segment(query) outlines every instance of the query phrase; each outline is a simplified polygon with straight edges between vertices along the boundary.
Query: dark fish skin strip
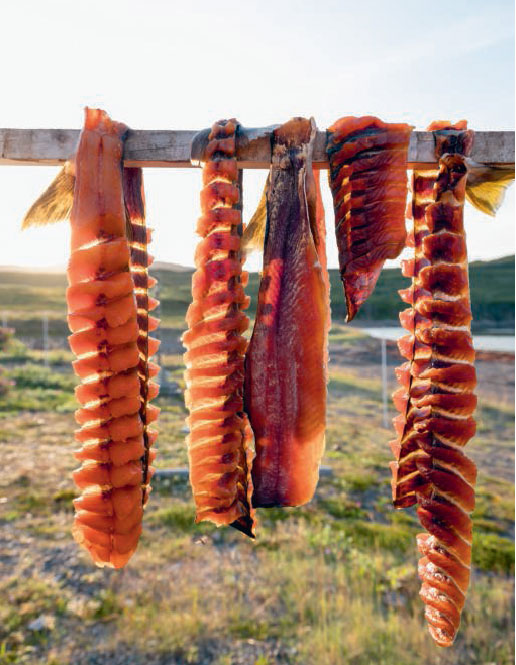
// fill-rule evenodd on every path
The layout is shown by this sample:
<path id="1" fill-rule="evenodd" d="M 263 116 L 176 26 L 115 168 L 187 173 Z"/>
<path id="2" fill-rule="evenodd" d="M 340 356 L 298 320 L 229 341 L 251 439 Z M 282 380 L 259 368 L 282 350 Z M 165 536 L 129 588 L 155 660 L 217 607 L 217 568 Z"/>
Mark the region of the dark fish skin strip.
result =
<path id="1" fill-rule="evenodd" d="M 267 225 L 265 237 L 263 272 L 260 283 L 256 319 L 245 362 L 245 408 L 255 435 L 256 457 L 253 464 L 253 504 L 258 507 L 303 505 L 312 498 L 317 484 L 319 464 L 324 448 L 326 393 L 327 336 L 329 327 L 329 300 L 322 213 L 322 204 L 312 172 L 311 159 L 315 130 L 314 122 L 297 117 L 274 131 L 272 164 L 267 199 Z"/>
<path id="2" fill-rule="evenodd" d="M 146 226 L 144 190 L 143 185 L 143 173 L 141 168 L 126 168 L 123 171 L 124 200 L 126 211 L 128 237 L 130 241 L 130 270 L 134 285 L 138 290 L 135 297 L 138 309 L 138 318 L 139 334 L 137 343 L 139 352 L 138 371 L 140 379 L 140 395 L 141 403 L 139 413 L 143 426 L 144 453 L 141 459 L 142 463 L 142 479 L 147 478 L 149 465 L 150 444 L 148 427 L 149 390 L 159 391 L 158 385 L 154 383 L 151 389 L 148 367 L 150 357 L 149 348 L 149 342 L 154 340 L 149 337 L 149 297 L 150 279 L 148 270 L 153 261 L 147 250 L 147 245 L 150 239 L 150 234 Z M 145 505 L 149 496 L 150 487 L 144 484 L 142 501 Z"/>

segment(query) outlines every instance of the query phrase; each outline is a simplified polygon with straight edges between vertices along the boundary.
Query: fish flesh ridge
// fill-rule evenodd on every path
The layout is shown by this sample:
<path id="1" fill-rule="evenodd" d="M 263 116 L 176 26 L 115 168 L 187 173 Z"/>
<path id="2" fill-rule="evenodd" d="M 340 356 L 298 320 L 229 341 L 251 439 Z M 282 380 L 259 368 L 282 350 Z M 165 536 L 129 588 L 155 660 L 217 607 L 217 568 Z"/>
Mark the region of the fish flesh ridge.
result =
<path id="1" fill-rule="evenodd" d="M 237 121 L 232 119 L 215 122 L 209 135 L 204 157 L 203 186 L 200 197 L 202 214 L 198 222 L 197 231 L 201 238 L 195 253 L 196 270 L 192 279 L 192 302 L 186 314 L 188 329 L 183 336 L 186 386 L 185 401 L 189 414 L 187 421 L 190 432 L 187 438 L 191 484 L 196 508 L 196 521 L 209 520 L 218 526 L 231 525 L 254 539 L 255 517 L 251 502 L 252 489 L 251 468 L 254 451 L 253 435 L 243 408 L 244 356 L 247 345 L 244 335 L 249 322 L 244 312 L 250 302 L 244 291 L 248 276 L 243 270 L 241 194 L 241 174 L 237 168 L 236 151 Z"/>
<path id="2" fill-rule="evenodd" d="M 329 180 L 333 198 L 335 215 L 335 229 L 339 258 L 340 273 L 344 288 L 348 322 L 352 320 L 374 289 L 385 260 L 396 258 L 405 246 L 406 232 L 404 217 L 407 193 L 407 155 L 412 125 L 385 123 L 373 116 L 359 117 L 343 117 L 328 128 L 326 149 L 329 161 Z"/>

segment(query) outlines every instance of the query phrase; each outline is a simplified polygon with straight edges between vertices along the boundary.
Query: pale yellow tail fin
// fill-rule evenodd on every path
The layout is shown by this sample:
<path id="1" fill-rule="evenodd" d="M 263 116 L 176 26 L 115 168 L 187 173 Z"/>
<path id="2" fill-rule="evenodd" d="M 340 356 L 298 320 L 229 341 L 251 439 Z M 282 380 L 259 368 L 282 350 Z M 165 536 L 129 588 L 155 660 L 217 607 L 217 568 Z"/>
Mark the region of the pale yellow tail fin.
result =
<path id="1" fill-rule="evenodd" d="M 51 224 L 68 219 L 72 208 L 74 191 L 75 177 L 67 163 L 59 172 L 56 177 L 49 186 L 32 205 L 24 217 L 22 224 L 22 229 L 26 229 L 31 227 Z"/>
<path id="2" fill-rule="evenodd" d="M 269 186 L 270 175 L 268 175 L 264 189 L 256 210 L 245 229 L 243 236 L 243 243 L 244 251 L 248 254 L 254 251 L 263 251 L 265 239 L 267 214 L 267 194 Z"/>
<path id="3" fill-rule="evenodd" d="M 514 166 L 491 166 L 477 163 L 472 160 L 468 159 L 468 174 L 466 188 L 466 198 L 473 206 L 484 213 L 494 217 L 503 202 L 506 190 L 514 180 L 515 175 Z"/>

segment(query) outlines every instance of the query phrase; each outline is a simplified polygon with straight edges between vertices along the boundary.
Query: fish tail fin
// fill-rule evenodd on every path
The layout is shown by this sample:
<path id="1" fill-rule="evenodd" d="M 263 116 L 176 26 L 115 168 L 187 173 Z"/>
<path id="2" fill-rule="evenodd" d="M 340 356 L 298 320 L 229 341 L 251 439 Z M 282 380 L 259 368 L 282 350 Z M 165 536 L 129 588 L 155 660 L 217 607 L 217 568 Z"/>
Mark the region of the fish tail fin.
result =
<path id="1" fill-rule="evenodd" d="M 25 215 L 22 222 L 22 229 L 52 224 L 68 219 L 72 208 L 75 182 L 75 176 L 69 169 L 66 164 L 59 172 L 57 176 L 48 187 L 31 206 Z"/>
<path id="2" fill-rule="evenodd" d="M 254 251 L 263 251 L 264 247 L 266 233 L 267 211 L 267 194 L 269 187 L 270 173 L 267 178 L 263 192 L 255 212 L 244 230 L 242 245 L 245 253 L 248 254 Z"/>
<path id="3" fill-rule="evenodd" d="M 481 164 L 468 160 L 468 175 L 466 187 L 466 198 L 475 208 L 486 214 L 494 217 L 503 202 L 506 190 L 514 180 L 515 176 L 514 166 L 492 166 Z"/>

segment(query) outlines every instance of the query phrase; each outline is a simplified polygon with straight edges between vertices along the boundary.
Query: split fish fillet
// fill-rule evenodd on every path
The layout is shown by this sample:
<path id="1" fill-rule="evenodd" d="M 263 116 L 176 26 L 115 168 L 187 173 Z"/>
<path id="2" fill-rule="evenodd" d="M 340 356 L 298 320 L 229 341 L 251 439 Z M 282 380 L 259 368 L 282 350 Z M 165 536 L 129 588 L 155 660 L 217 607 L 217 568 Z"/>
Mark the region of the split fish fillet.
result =
<path id="1" fill-rule="evenodd" d="M 122 160 L 123 142 L 127 132 L 127 126 L 112 121 L 104 111 L 86 108 L 86 117 L 74 163 L 74 194 L 71 212 L 71 255 L 67 270 L 69 285 L 67 292 L 68 320 L 72 334 L 69 339 L 71 348 L 77 357 L 73 364 L 74 370 L 83 381 L 75 392 L 81 407 L 74 416 L 81 427 L 74 436 L 82 445 L 75 455 L 83 464 L 74 474 L 75 483 L 84 492 L 74 501 L 76 512 L 72 531 L 76 540 L 88 550 L 97 565 L 119 568 L 125 565 L 136 549 L 142 527 L 143 509 L 148 497 L 149 483 L 153 470 L 150 465 L 156 454 L 150 449 L 157 436 L 157 432 L 148 426 L 158 418 L 159 410 L 148 402 L 158 394 L 158 386 L 149 379 L 159 370 L 149 359 L 160 343 L 149 336 L 149 331 L 157 327 L 159 321 L 148 314 L 158 303 L 147 294 L 154 281 L 148 275 L 149 258 L 146 247 L 150 237 L 145 221 L 142 174 L 140 169 L 124 169 Z"/>
<path id="2" fill-rule="evenodd" d="M 186 386 L 185 401 L 190 414 L 187 420 L 190 432 L 187 438 L 191 484 L 197 513 L 196 521 L 210 520 L 218 526 L 231 525 L 254 539 L 255 525 L 254 511 L 251 505 L 252 483 L 250 473 L 253 455 L 253 435 L 243 408 L 244 355 L 247 343 L 243 335 L 249 324 L 243 310 L 248 307 L 249 300 L 244 291 L 248 275 L 242 271 L 241 177 L 237 168 L 236 152 L 237 120 L 222 120 L 213 125 L 205 153 L 206 162 L 203 169 L 203 188 L 200 195 L 202 212 L 197 229 L 201 239 L 196 250 L 195 261 L 197 269 L 192 278 L 192 302 L 185 317 L 189 328 L 183 336 Z"/>
<path id="3" fill-rule="evenodd" d="M 394 420 L 397 438 L 390 444 L 397 461 L 391 463 L 393 500 L 397 508 L 416 504 L 419 519 L 426 532 L 417 538 L 420 553 L 419 574 L 422 581 L 421 596 L 430 633 L 439 646 L 450 646 L 456 636 L 470 576 L 472 533 L 471 513 L 474 507 L 475 464 L 463 453 L 463 448 L 474 435 L 476 398 L 473 393 L 476 382 L 473 345 L 470 331 L 471 313 L 468 278 L 468 266 L 463 214 L 468 167 L 466 160 L 473 142 L 473 133 L 463 120 L 453 126 L 448 122 L 432 123 L 428 129 L 434 132 L 439 169 L 434 171 L 414 172 L 412 180 L 413 199 L 408 212 L 414 223 L 408 242 L 415 249 L 413 258 L 403 262 L 402 273 L 412 279 L 412 286 L 400 292 L 402 299 L 411 306 L 400 314 L 401 323 L 409 334 L 399 340 L 400 352 L 408 361 L 396 371 L 401 387 L 392 397 L 399 414 Z"/>
<path id="4" fill-rule="evenodd" d="M 263 266 L 259 289 L 256 319 L 245 362 L 245 407 L 254 433 L 256 453 L 252 471 L 254 490 L 252 503 L 256 506 L 299 506 L 311 500 L 317 484 L 320 461 L 324 450 L 325 431 L 327 367 L 327 339 L 329 327 L 329 293 L 326 267 L 324 215 L 311 163 L 316 126 L 312 119 L 295 118 L 273 131 L 272 163 L 266 200 L 267 214 Z"/>

